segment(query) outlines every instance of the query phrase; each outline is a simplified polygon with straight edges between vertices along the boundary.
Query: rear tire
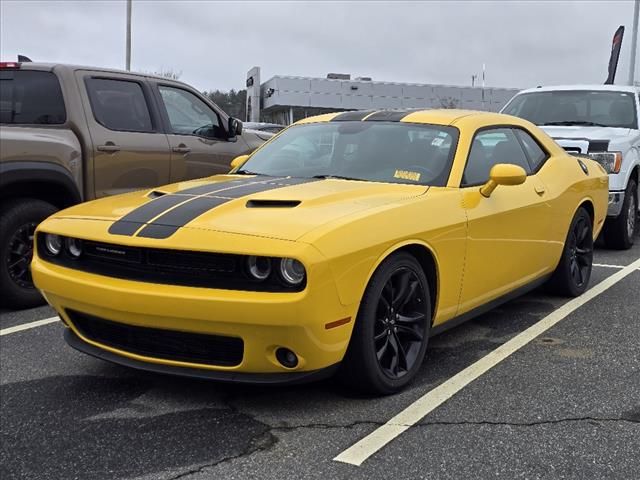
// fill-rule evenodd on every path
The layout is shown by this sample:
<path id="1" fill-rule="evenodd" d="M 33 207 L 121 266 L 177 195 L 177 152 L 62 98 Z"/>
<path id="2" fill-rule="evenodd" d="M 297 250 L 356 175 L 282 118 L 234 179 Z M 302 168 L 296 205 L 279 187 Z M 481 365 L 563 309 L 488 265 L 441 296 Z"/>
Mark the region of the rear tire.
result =
<path id="1" fill-rule="evenodd" d="M 593 258 L 593 229 L 592 220 L 585 208 L 581 207 L 576 213 L 571 223 L 559 263 L 548 285 L 550 292 L 561 296 L 576 297 L 582 294 L 587 289 L 591 275 Z"/>
<path id="2" fill-rule="evenodd" d="M 638 200 L 638 191 L 636 181 L 632 178 L 629 182 L 625 191 L 625 197 L 620 215 L 615 218 L 607 219 L 604 228 L 604 235 L 605 243 L 608 248 L 622 250 L 630 249 L 634 243 L 635 234 L 637 230 Z"/>
<path id="3" fill-rule="evenodd" d="M 431 307 L 428 281 L 420 265 L 412 255 L 403 252 L 394 254 L 385 260 L 377 269 L 365 290 L 347 352 L 338 373 L 338 378 L 345 386 L 363 393 L 385 395 L 399 391 L 411 382 L 419 370 L 424 358 L 431 325 Z"/>
<path id="4" fill-rule="evenodd" d="M 22 198 L 10 200 L 5 204 L 0 212 L 0 305 L 11 308 L 19 309 L 35 307 L 44 303 L 43 298 L 33 284 L 31 276 L 30 267 L 33 251 L 33 235 L 38 224 L 46 218 L 57 211 L 56 207 L 46 202 L 35 199 Z"/>

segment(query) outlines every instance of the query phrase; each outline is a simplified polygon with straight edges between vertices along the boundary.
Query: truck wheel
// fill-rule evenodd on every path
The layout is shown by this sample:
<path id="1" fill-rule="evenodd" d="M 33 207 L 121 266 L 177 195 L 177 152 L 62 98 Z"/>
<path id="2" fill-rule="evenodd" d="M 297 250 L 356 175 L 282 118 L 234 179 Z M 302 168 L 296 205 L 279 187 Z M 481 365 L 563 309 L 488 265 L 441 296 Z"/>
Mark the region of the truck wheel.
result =
<path id="1" fill-rule="evenodd" d="M 13 308 L 29 308 L 43 304 L 44 300 L 33 284 L 30 269 L 30 265 L 33 252 L 33 239 L 35 230 L 38 224 L 57 210 L 53 205 L 40 200 L 24 198 L 20 199 L 14 199 L 6 203 L 0 212 L 0 302 L 3 306 Z"/>
<path id="2" fill-rule="evenodd" d="M 548 284 L 548 289 L 551 293 L 563 296 L 576 297 L 580 295 L 587 289 L 591 275 L 593 258 L 593 230 L 591 216 L 582 206 L 576 213 L 571 223 L 559 263 Z"/>
<path id="3" fill-rule="evenodd" d="M 339 380 L 348 388 L 352 388 L 364 393 L 383 395 L 397 392 L 411 382 L 418 372 L 424 357 L 431 325 L 431 308 L 428 281 L 420 265 L 412 255 L 405 253 L 399 253 L 391 256 L 380 265 L 367 286 L 359 311 L 347 352 L 342 362 L 338 375 Z"/>
<path id="4" fill-rule="evenodd" d="M 635 180 L 631 179 L 628 184 L 625 193 L 625 197 L 620 215 L 614 219 L 608 219 L 605 224 L 604 233 L 605 243 L 608 248 L 623 250 L 630 249 L 634 243 L 634 239 L 637 228 L 638 200 L 638 190 Z"/>

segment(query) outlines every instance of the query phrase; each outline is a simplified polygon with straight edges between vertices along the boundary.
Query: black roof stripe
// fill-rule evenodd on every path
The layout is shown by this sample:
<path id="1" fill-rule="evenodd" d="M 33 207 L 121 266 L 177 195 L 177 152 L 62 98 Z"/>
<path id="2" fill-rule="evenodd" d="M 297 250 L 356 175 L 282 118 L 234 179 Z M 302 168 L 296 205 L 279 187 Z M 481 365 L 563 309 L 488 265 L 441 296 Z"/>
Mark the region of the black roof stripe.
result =
<path id="1" fill-rule="evenodd" d="M 374 113 L 367 117 L 365 121 L 378 121 L 397 122 L 401 121 L 405 117 L 416 112 L 423 111 L 425 108 L 419 108 L 415 109 L 389 110 L 384 110 L 378 111 Z"/>
<path id="2" fill-rule="evenodd" d="M 366 116 L 371 114 L 375 112 L 375 110 L 359 110 L 357 111 L 349 111 L 341 113 L 334 117 L 329 121 L 359 121 L 363 120 Z"/>

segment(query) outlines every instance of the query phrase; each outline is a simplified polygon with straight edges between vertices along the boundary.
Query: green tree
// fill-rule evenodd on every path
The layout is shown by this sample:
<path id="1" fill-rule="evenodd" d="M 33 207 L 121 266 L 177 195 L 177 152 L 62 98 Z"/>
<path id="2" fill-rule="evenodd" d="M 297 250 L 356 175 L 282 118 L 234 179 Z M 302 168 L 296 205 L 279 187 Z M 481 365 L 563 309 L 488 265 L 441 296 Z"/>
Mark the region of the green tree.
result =
<path id="1" fill-rule="evenodd" d="M 210 91 L 205 91 L 202 93 L 206 96 L 220 107 L 229 115 L 244 121 L 245 119 L 246 97 L 246 90 L 237 90 L 231 89 L 230 91 L 226 92 L 218 90 Z"/>

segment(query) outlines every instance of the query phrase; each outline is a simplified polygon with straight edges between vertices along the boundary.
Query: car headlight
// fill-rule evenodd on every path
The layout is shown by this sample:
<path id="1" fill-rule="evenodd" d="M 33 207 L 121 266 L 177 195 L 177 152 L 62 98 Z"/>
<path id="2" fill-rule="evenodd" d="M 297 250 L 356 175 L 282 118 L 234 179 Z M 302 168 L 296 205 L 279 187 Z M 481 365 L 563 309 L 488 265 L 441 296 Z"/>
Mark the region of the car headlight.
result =
<path id="1" fill-rule="evenodd" d="M 618 151 L 619 152 L 598 152 L 588 153 L 588 156 L 592 159 L 601 164 L 607 173 L 619 173 L 622 163 L 622 153 Z"/>
<path id="2" fill-rule="evenodd" d="M 55 256 L 59 255 L 62 249 L 63 243 L 62 237 L 58 236 L 60 235 L 46 233 L 45 236 L 45 246 L 49 254 Z"/>
<path id="3" fill-rule="evenodd" d="M 271 265 L 271 260 L 269 257 L 265 257 L 249 256 L 247 259 L 247 264 L 248 270 L 250 274 L 253 278 L 257 280 L 262 281 L 267 279 L 271 273 L 272 268 Z"/>
<path id="4" fill-rule="evenodd" d="M 82 240 L 73 238 L 68 238 L 66 241 L 66 245 L 67 251 L 72 258 L 78 258 L 82 255 L 83 245 Z"/>
<path id="5" fill-rule="evenodd" d="M 285 258 L 280 260 L 280 272 L 281 276 L 285 282 L 291 285 L 300 285 L 304 281 L 306 273 L 304 266 L 300 261 L 290 258 Z"/>

